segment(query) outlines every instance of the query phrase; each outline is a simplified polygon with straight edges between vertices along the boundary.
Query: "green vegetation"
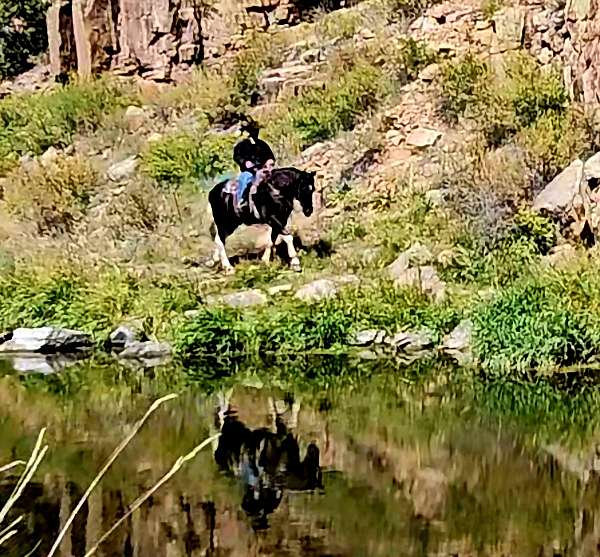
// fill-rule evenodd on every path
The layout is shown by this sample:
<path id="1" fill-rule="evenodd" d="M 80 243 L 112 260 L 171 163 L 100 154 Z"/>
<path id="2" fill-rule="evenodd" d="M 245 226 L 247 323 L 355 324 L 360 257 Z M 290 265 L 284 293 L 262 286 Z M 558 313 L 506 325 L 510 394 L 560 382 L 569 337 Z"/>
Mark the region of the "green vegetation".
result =
<path id="1" fill-rule="evenodd" d="M 33 164 L 32 168 L 9 173 L 4 193 L 7 209 L 22 219 L 33 221 L 41 233 L 71 232 L 75 223 L 86 209 L 93 194 L 99 187 L 99 177 L 97 172 L 85 158 L 60 156 L 55 160 L 45 164 Z"/>
<path id="2" fill-rule="evenodd" d="M 46 12 L 50 0 L 0 0 L 0 79 L 14 76 L 28 69 L 32 64 L 32 58 L 41 54 L 46 50 L 48 44 L 46 28 Z"/>
<path id="3" fill-rule="evenodd" d="M 380 69 L 363 60 L 356 60 L 347 71 L 336 72 L 336 80 L 327 79 L 321 88 L 315 87 L 308 90 L 298 98 L 291 99 L 285 108 L 270 117 L 273 123 L 266 128 L 264 135 L 279 144 L 301 150 L 317 142 L 329 139 L 342 131 L 352 129 L 361 118 L 380 103 L 389 92 L 389 81 Z"/>
<path id="4" fill-rule="evenodd" d="M 199 131 L 197 135 L 190 133 L 181 133 L 165 137 L 150 144 L 142 158 L 142 172 L 162 184 L 180 185 L 191 181 L 218 176 L 232 166 L 232 151 L 236 138 L 231 135 L 210 133 Z"/>
<path id="5" fill-rule="evenodd" d="M 19 156 L 30 154 L 39 155 L 50 147 L 65 147 L 70 145 L 76 132 L 91 132 L 101 125 L 109 115 L 133 102 L 135 95 L 129 88 L 107 79 L 101 79 L 95 81 L 71 84 L 49 93 L 38 93 L 10 96 L 0 101 L 0 170 L 8 168 L 15 163 Z"/>

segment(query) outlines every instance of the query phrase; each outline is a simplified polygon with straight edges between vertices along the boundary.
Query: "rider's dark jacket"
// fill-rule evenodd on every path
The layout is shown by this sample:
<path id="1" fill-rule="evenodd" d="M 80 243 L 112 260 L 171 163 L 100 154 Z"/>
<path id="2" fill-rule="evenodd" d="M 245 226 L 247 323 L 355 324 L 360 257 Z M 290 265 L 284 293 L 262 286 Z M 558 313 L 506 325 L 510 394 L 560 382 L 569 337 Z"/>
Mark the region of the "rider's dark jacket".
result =
<path id="1" fill-rule="evenodd" d="M 242 172 L 248 170 L 255 170 L 263 167 L 267 161 L 275 159 L 273 152 L 267 143 L 260 139 L 246 138 L 235 145 L 233 155 L 234 160 Z M 245 164 L 248 160 L 252 164 L 252 168 L 248 169 Z"/>

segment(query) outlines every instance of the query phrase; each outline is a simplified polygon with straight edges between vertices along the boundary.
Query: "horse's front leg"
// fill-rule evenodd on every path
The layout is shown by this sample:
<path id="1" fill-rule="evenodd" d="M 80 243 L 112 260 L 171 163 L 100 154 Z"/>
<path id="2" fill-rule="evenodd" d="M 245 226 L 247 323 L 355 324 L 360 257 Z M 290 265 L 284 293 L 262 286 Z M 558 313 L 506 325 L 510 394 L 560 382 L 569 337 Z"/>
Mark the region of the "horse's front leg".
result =
<path id="1" fill-rule="evenodd" d="M 213 261 L 215 262 L 219 261 L 223 269 L 226 274 L 234 274 L 234 269 L 230 262 L 226 253 L 225 246 L 225 241 L 227 236 L 218 230 L 217 230 L 214 237 L 215 244 L 215 248 L 213 256 Z"/>
<path id="2" fill-rule="evenodd" d="M 277 245 L 282 242 L 286 244 L 288 255 L 289 260 L 291 269 L 297 272 L 301 272 L 301 266 L 300 261 L 293 242 L 293 237 L 290 233 L 285 230 L 279 236 L 275 243 Z"/>

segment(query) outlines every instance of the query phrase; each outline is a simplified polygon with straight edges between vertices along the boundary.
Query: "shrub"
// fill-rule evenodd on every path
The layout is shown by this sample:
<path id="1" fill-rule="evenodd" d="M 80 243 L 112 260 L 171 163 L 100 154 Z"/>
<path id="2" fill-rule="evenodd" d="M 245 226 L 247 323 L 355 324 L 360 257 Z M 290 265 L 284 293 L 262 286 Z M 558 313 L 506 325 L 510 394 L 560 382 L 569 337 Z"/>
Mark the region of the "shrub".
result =
<path id="1" fill-rule="evenodd" d="M 538 118 L 534 124 L 520 131 L 516 138 L 517 144 L 521 146 L 527 154 L 528 166 L 532 169 L 536 183 L 542 186 L 550 181 L 577 157 L 585 157 L 590 153 L 593 142 L 593 133 L 585 116 L 572 109 L 565 114 L 547 113 Z"/>
<path id="2" fill-rule="evenodd" d="M 473 54 L 468 52 L 461 60 L 447 63 L 442 66 L 441 78 L 442 108 L 449 119 L 455 121 L 461 116 L 465 114 L 468 108 L 479 103 L 479 99 L 485 89 L 490 74 L 488 66 Z"/>
<path id="3" fill-rule="evenodd" d="M 560 366 L 586 362 L 596 354 L 600 335 L 600 321 L 598 317 L 598 295 L 600 286 L 595 269 L 589 269 L 582 272 L 553 273 L 526 278 L 497 295 L 491 302 L 482 302 L 473 312 L 475 350 L 486 367 L 494 371 L 520 370 L 550 366 Z"/>
<path id="4" fill-rule="evenodd" d="M 15 76 L 31 67 L 31 58 L 44 52 L 48 45 L 46 26 L 46 11 L 49 4 L 49 0 L 0 0 L 0 79 Z"/>
<path id="5" fill-rule="evenodd" d="M 99 177 L 96 171 L 84 157 L 59 156 L 56 160 L 46 164 L 35 164 L 29 169 L 20 169 L 12 172 L 8 177 L 5 189 L 5 199 L 8 209 L 21 218 L 35 221 L 39 234 L 53 234 L 59 232 L 72 232 L 75 223 L 85 211 L 94 192 L 98 188 Z"/>
<path id="6" fill-rule="evenodd" d="M 384 7 L 390 21 L 401 21 L 406 19 L 411 20 L 417 18 L 431 6 L 439 3 L 439 0 L 384 0 Z"/>
<path id="7" fill-rule="evenodd" d="M 162 184 L 179 186 L 190 181 L 217 176 L 232 166 L 231 155 L 235 139 L 232 135 L 199 132 L 197 136 L 187 133 L 181 133 L 169 136 L 150 144 L 143 155 L 141 168 L 146 175 Z"/>
<path id="8" fill-rule="evenodd" d="M 36 93 L 10 96 L 0 101 L 0 162 L 0 169 L 5 169 L 20 156 L 29 153 L 39 155 L 51 146 L 64 147 L 71 144 L 74 134 L 81 131 L 91 132 L 105 120 L 106 116 L 131 103 L 134 97 L 131 91 L 115 82 L 105 79 L 95 81 L 78 83 L 63 87 L 49 93 Z"/>
<path id="9" fill-rule="evenodd" d="M 301 148 L 305 148 L 316 142 L 331 138 L 340 131 L 352 129 L 359 119 L 366 112 L 376 106 L 382 99 L 386 92 L 385 82 L 379 69 L 364 62 L 358 62 L 354 68 L 339 77 L 337 81 L 328 83 L 323 90 L 311 89 L 295 101 L 291 101 L 286 118 L 288 126 L 299 136 Z"/>

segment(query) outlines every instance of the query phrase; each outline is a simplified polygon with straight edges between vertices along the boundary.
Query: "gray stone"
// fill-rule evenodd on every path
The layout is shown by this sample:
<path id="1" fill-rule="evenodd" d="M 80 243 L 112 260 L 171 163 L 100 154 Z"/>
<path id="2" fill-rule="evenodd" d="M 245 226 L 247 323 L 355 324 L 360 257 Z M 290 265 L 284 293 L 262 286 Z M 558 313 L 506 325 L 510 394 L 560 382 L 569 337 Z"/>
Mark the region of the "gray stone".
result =
<path id="1" fill-rule="evenodd" d="M 141 360 L 150 359 L 156 359 L 165 358 L 171 355 L 172 351 L 171 346 L 167 343 L 162 343 L 151 341 L 146 341 L 144 342 L 134 342 L 130 344 L 119 354 L 119 358 L 128 359 L 137 359 Z"/>
<path id="2" fill-rule="evenodd" d="M 79 331 L 50 327 L 43 327 L 39 328 L 18 328 L 0 337 L 0 353 L 43 353 L 47 354 L 60 353 L 69 353 L 88 349 L 92 347 L 92 341 L 90 335 Z"/>
<path id="3" fill-rule="evenodd" d="M 372 361 L 379 359 L 380 356 L 375 351 L 371 350 L 361 350 L 357 355 L 358 358 L 363 360 Z"/>
<path id="4" fill-rule="evenodd" d="M 361 284 L 361 279 L 357 275 L 351 274 L 347 274 L 349 275 L 344 275 L 336 277 L 333 277 L 333 279 L 338 285 L 343 286 L 353 285 L 356 286 Z"/>
<path id="5" fill-rule="evenodd" d="M 296 292 L 295 297 L 300 300 L 308 302 L 312 302 L 336 296 L 338 291 L 338 288 L 334 281 L 329 279 L 319 279 L 305 285 Z"/>
<path id="6" fill-rule="evenodd" d="M 432 146 L 442 137 L 442 133 L 436 130 L 425 128 L 417 128 L 409 133 L 406 139 L 406 144 L 412 147 L 420 148 L 424 148 Z"/>
<path id="7" fill-rule="evenodd" d="M 260 290 L 256 289 L 252 289 L 228 294 L 215 298 L 216 302 L 230 307 L 239 308 L 250 307 L 265 304 L 268 300 L 267 296 Z"/>
<path id="8" fill-rule="evenodd" d="M 124 350 L 128 346 L 137 342 L 149 340 L 145 334 L 141 323 L 131 322 L 133 323 L 123 324 L 116 328 L 109 336 L 107 348 L 117 352 Z"/>
<path id="9" fill-rule="evenodd" d="M 440 72 L 440 64 L 430 64 L 421 71 L 418 76 L 420 80 L 426 82 L 430 82 L 434 80 L 438 76 Z"/>
<path id="10" fill-rule="evenodd" d="M 418 265 L 424 265 L 429 263 L 433 260 L 433 256 L 429 249 L 419 242 L 416 242 L 398 256 L 396 260 L 387 267 L 387 272 L 390 277 L 395 280 L 404 277 L 406 272 L 411 266 Z"/>
<path id="11" fill-rule="evenodd" d="M 518 7 L 510 7 L 495 15 L 493 20 L 499 47 L 502 49 L 511 49 L 518 48 L 521 44 L 523 39 L 524 33 L 526 14 L 522 8 Z"/>
<path id="12" fill-rule="evenodd" d="M 471 321 L 467 319 L 461 322 L 450 334 L 446 335 L 440 348 L 441 351 L 456 360 L 459 365 L 465 365 L 472 362 L 471 344 L 472 338 L 473 325 Z"/>
<path id="13" fill-rule="evenodd" d="M 579 158 L 572 163 L 549 183 L 534 199 L 533 204 L 533 209 L 537 211 L 545 210 L 554 213 L 558 213 L 563 212 L 569 208 L 578 192 L 579 185 L 578 181 L 583 163 Z"/>
<path id="14" fill-rule="evenodd" d="M 370 329 L 360 331 L 354 334 L 353 338 L 349 341 L 352 346 L 358 346 L 362 347 L 369 346 L 373 344 L 381 344 L 385 337 L 385 331 L 379 330 Z"/>
<path id="15" fill-rule="evenodd" d="M 109 179 L 114 182 L 121 182 L 130 179 L 136 172 L 138 165 L 138 161 L 137 156 L 132 156 L 124 160 L 113 164 L 108 170 L 107 174 Z"/>
<path id="16" fill-rule="evenodd" d="M 570 244 L 564 244 L 553 247 L 548 254 L 542 257 L 543 262 L 553 268 L 561 268 L 566 266 L 578 255 L 575 247 Z"/>
<path id="17" fill-rule="evenodd" d="M 422 266 L 408 269 L 397 277 L 394 282 L 397 287 L 408 287 L 417 288 L 432 298 L 437 302 L 441 302 L 445 299 L 446 291 L 446 283 L 439 278 L 436 269 L 432 266 Z"/>
<path id="18" fill-rule="evenodd" d="M 442 471 L 431 468 L 422 468 L 417 471 L 410 487 L 410 494 L 414 507 L 414 512 L 415 516 L 424 518 L 428 520 L 432 520 L 441 516 L 446 502 L 448 487 L 448 480 Z"/>
<path id="19" fill-rule="evenodd" d="M 433 347 L 433 336 L 430 331 L 426 330 L 415 332 L 401 332 L 397 333 L 392 337 L 386 339 L 386 343 L 388 344 L 396 350 L 410 354 L 429 352 Z"/>
<path id="20" fill-rule="evenodd" d="M 127 107 L 124 117 L 126 125 L 130 132 L 134 132 L 140 129 L 144 124 L 146 120 L 147 116 L 145 110 L 137 106 L 132 106 Z"/>
<path id="21" fill-rule="evenodd" d="M 51 146 L 39 157 L 39 161 L 42 166 L 47 167 L 57 160 L 59 153 L 55 147 Z"/>
<path id="22" fill-rule="evenodd" d="M 584 172 L 586 179 L 600 179 L 600 152 L 594 155 L 585 161 Z"/>
<path id="23" fill-rule="evenodd" d="M 281 285 L 277 285 L 269 288 L 267 291 L 270 296 L 276 296 L 283 293 L 290 292 L 293 288 L 294 287 L 290 284 L 285 284 Z"/>

